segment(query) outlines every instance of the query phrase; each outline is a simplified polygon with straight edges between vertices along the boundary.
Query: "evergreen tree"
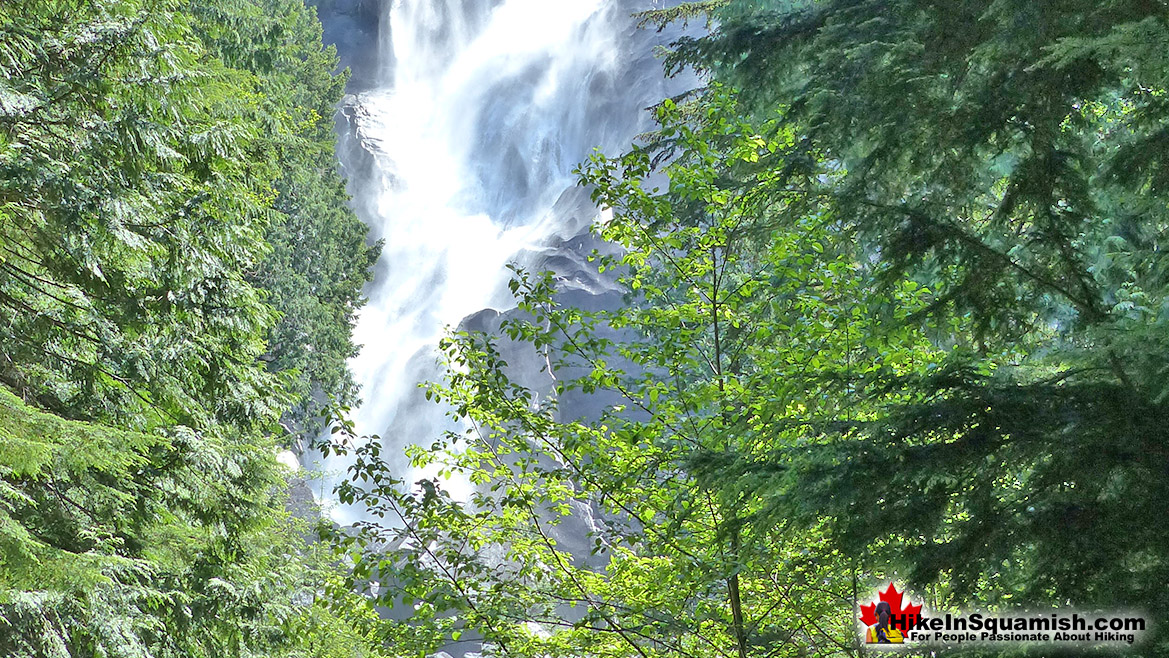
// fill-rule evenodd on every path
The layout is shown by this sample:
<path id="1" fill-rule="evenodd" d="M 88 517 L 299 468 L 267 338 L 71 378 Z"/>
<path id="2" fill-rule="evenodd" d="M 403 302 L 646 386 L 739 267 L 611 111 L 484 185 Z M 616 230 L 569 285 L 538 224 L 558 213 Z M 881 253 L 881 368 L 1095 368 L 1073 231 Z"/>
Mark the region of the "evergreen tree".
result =
<path id="1" fill-rule="evenodd" d="M 335 166 L 328 116 L 344 83 L 312 13 L 299 3 L 233 3 L 218 14 L 192 3 L 163 0 L 82 1 L 5 2 L 0 9 L 0 380 L 17 395 L 0 390 L 0 654 L 15 656 L 123 656 L 372 655 L 374 612 L 367 602 L 334 586 L 336 565 L 304 542 L 308 529 L 285 513 L 286 474 L 275 461 L 280 417 L 317 382 L 326 392 L 353 393 L 342 363 L 354 350 L 348 333 L 374 251 L 365 247 L 362 227 L 348 210 Z M 294 342 L 280 343 L 283 326 L 299 326 Z"/>
<path id="2" fill-rule="evenodd" d="M 338 63 L 334 47 L 321 47 L 321 26 L 303 0 L 240 1 L 236 2 L 190 2 L 190 12 L 199 19 L 196 27 L 204 42 L 230 66 L 256 74 L 258 99 L 251 120 L 265 127 L 275 151 L 278 174 L 273 183 L 273 215 L 264 237 L 270 248 L 259 266 L 248 272 L 248 280 L 268 293 L 267 301 L 281 316 L 266 338 L 269 370 L 295 372 L 289 386 L 299 401 L 286 420 L 300 442 L 322 429 L 316 421 L 327 398 L 350 404 L 357 392 L 345 362 L 358 354 L 350 338 L 355 315 L 363 302 L 362 287 L 370 278 L 380 248 L 366 246 L 366 229 L 350 208 L 334 155 L 333 114 L 348 78 L 347 72 L 335 73 Z"/>
<path id="3" fill-rule="evenodd" d="M 1069 605 L 1143 609 L 1165 618 L 1169 536 L 1160 520 L 1169 486 L 1167 454 L 1166 263 L 1160 253 L 1167 226 L 1163 180 L 1166 11 L 1146 2 L 879 2 L 851 0 L 810 3 L 732 3 L 720 15 L 721 27 L 708 37 L 680 41 L 672 64 L 692 64 L 747 91 L 755 116 L 783 116 L 809 159 L 820 159 L 835 182 L 825 191 L 843 233 L 855 237 L 887 285 L 914 279 L 931 290 L 930 305 L 915 316 L 952 355 L 941 367 L 888 377 L 862 401 L 881 410 L 862 422 L 845 422 L 816 448 L 781 458 L 799 475 L 785 514 L 829 519 L 841 546 L 851 552 L 876 547 L 886 561 L 910 564 L 913 584 L 942 583 L 955 602 L 1006 605 Z M 1149 654 L 1164 650 L 1165 634 L 1160 630 Z"/>

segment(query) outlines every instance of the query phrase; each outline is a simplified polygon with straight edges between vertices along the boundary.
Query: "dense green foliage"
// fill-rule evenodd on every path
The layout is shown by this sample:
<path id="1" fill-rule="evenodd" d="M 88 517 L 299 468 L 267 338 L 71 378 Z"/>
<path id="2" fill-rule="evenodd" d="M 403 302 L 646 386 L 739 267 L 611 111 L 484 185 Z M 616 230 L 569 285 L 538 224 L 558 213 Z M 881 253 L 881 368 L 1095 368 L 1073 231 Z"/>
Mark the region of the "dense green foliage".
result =
<path id="1" fill-rule="evenodd" d="M 450 498 L 441 478 L 406 484 L 381 461 L 377 442 L 341 444 L 356 455 L 355 480 L 338 491 L 390 523 L 366 524 L 341 542 L 355 549 L 355 578 L 393 582 L 382 603 L 414 606 L 409 622 L 389 624 L 400 655 L 424 653 L 473 636 L 506 655 L 745 656 L 859 655 L 855 607 L 871 600 L 876 577 L 902 580 L 934 610 L 1141 609 L 1154 627 L 1128 655 L 1165 654 L 1169 536 L 1162 519 L 1169 496 L 1169 389 L 1165 171 L 1166 10 L 1158 3 L 828 0 L 820 2 L 706 2 L 645 16 L 661 23 L 715 10 L 719 25 L 709 36 L 677 42 L 668 67 L 696 66 L 710 85 L 658 109 L 659 131 L 623 157 L 597 156 L 582 168 L 581 179 L 614 217 L 597 230 L 623 251 L 597 260 L 626 290 L 626 308 L 589 314 L 560 304 L 554 278 L 518 272 L 513 288 L 521 310 L 504 323 L 502 336 L 456 334 L 445 346 L 451 367 L 446 384 L 430 388 L 469 429 L 440 438 L 413 458 L 478 485 L 467 504 Z M 516 384 L 502 355 L 526 351 L 549 363 L 556 390 L 552 397 Z M 598 419 L 563 418 L 559 401 L 586 393 L 612 402 Z M 557 528 L 588 525 L 595 556 L 562 545 Z M 1027 653 L 1027 647 L 982 648 L 984 654 Z"/>
<path id="2" fill-rule="evenodd" d="M 202 51 L 193 40 L 177 7 L 151 3 L 37 3 L 7 3 L 3 9 L 5 84 L 3 179 L 5 381 L 53 409 L 142 428 L 169 420 L 196 425 L 267 417 L 282 403 L 272 394 L 281 388 L 256 360 L 275 315 L 243 275 L 263 257 L 262 233 L 269 219 L 266 181 L 274 171 L 258 128 L 242 120 L 239 96 L 252 93 L 252 79 L 213 60 L 201 65 Z"/>
<path id="3" fill-rule="evenodd" d="M 343 362 L 352 354 L 348 330 L 375 252 L 364 247 L 364 228 L 344 206 L 345 192 L 333 166 L 330 108 L 339 99 L 344 78 L 332 75 L 336 57 L 319 46 L 320 29 L 312 15 L 295 3 L 7 3 L 5 7 L 3 138 L 4 299 L 7 383 L 75 413 L 143 426 L 153 422 L 238 422 L 284 408 L 283 390 L 305 400 L 314 382 L 326 393 L 345 398 L 353 393 Z M 291 374 L 275 382 L 272 372 Z"/>
<path id="4" fill-rule="evenodd" d="M 36 0 L 0 4 L 0 378 L 9 390 L 0 390 L 0 652 L 7 656 L 122 656 L 365 655 L 373 610 L 331 583 L 332 598 L 349 601 L 343 614 L 332 611 L 321 597 L 335 567 L 305 541 L 308 529 L 284 512 L 288 476 L 275 461 L 276 447 L 292 440 L 279 423 L 312 415 L 312 393 L 351 397 L 354 392 L 343 362 L 354 352 L 350 328 L 376 250 L 365 246 L 364 227 L 349 210 L 334 160 L 331 114 L 345 84 L 333 52 L 322 47 L 316 16 L 300 2 L 233 2 Z"/>
<path id="5" fill-rule="evenodd" d="M 1061 603 L 1165 611 L 1169 556 L 1162 517 L 1169 486 L 1165 423 L 1169 386 L 1166 340 L 1168 269 L 1159 249 L 1169 224 L 1163 180 L 1166 11 L 1144 2 L 1064 3 L 1056 10 L 1030 2 L 946 2 L 824 2 L 800 8 L 732 14 L 716 36 L 680 46 L 678 59 L 709 66 L 719 77 L 751 90 L 756 114 L 781 102 L 784 120 L 801 134 L 801 152 L 830 162 L 840 181 L 829 190 L 841 227 L 878 262 L 874 274 L 882 283 L 909 278 L 926 283 L 933 296 L 920 322 L 936 327 L 955 322 L 963 329 L 938 337 L 956 348 L 942 368 L 882 382 L 907 396 L 844 433 L 854 440 L 829 446 L 795 462 L 800 512 L 831 515 L 843 544 L 857 550 L 896 530 L 905 539 L 890 547 L 909 565 L 915 583 L 945 582 L 959 603 L 975 596 L 1022 605 Z"/>
<path id="6" fill-rule="evenodd" d="M 353 401 L 351 324 L 374 257 L 335 170 L 330 116 L 345 83 L 313 13 L 299 0 L 13 0 L 0 4 L 0 509 L 0 654 L 16 656 L 417 656 L 480 643 L 492 655 L 763 658 L 862 655 L 856 617 L 877 579 L 901 581 L 933 610 L 1138 609 L 1155 625 L 1130 655 L 1164 655 L 1169 648 L 1169 533 L 1162 522 L 1169 493 L 1169 269 L 1159 247 L 1166 241 L 1169 10 L 1149 1 L 700 0 L 641 15 L 647 25 L 714 17 L 709 35 L 676 42 L 666 67 L 699 69 L 707 85 L 656 108 L 657 130 L 623 156 L 594 155 L 579 174 L 611 218 L 595 230 L 619 250 L 594 261 L 626 293 L 622 308 L 587 312 L 564 304 L 556 277 L 516 270 L 516 304 L 497 335 L 457 333 L 443 344 L 449 376 L 427 390 L 466 426 L 409 455 L 440 476 L 410 483 L 339 415 L 332 449 L 354 459 L 339 500 L 365 506 L 368 520 L 330 535 L 342 559 L 285 510 L 287 480 L 274 451 L 310 432 L 326 397 Z M 549 391 L 521 387 L 504 354 L 547 365 Z M 563 411 L 583 399 L 605 401 L 597 417 L 572 418 Z M 451 498 L 444 476 L 472 484 L 468 501 Z M 980 647 L 981 654 L 1028 653 L 1031 649 Z"/>
<path id="7" fill-rule="evenodd" d="M 369 280 L 379 249 L 365 246 L 366 228 L 347 207 L 348 197 L 334 164 L 333 108 L 343 92 L 346 76 L 333 74 L 337 61 L 333 50 L 320 48 L 321 26 L 300 0 L 271 0 L 264 2 L 207 1 L 190 3 L 190 12 L 198 18 L 197 30 L 204 42 L 230 66 L 256 74 L 256 106 L 249 108 L 249 122 L 262 128 L 279 172 L 272 182 L 274 213 L 264 235 L 269 248 L 262 261 L 246 274 L 249 282 L 268 293 L 267 301 L 281 316 L 268 334 L 266 360 L 270 370 L 296 372 L 289 389 L 297 396 L 298 408 L 288 419 L 301 440 L 320 429 L 314 420 L 327 397 L 348 403 L 357 394 L 345 362 L 357 353 L 350 340 L 350 329 L 361 300 L 361 286 Z"/>

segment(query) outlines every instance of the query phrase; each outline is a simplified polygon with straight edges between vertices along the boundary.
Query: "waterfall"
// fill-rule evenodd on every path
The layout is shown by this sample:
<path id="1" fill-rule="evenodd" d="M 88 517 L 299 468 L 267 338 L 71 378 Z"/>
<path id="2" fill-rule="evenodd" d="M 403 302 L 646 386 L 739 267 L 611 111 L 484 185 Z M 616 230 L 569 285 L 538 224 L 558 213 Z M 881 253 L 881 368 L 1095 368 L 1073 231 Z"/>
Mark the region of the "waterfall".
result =
<path id="1" fill-rule="evenodd" d="M 651 0 L 384 0 L 378 31 L 378 51 L 369 89 L 347 100 L 344 110 L 342 161 L 358 213 L 385 245 L 354 336 L 362 351 L 350 364 L 364 401 L 352 414 L 359 433 L 380 435 L 400 475 L 411 482 L 426 474 L 412 473 L 403 452 L 409 443 L 428 443 L 451 425 L 443 410 L 423 399 L 418 382 L 440 378 L 435 349 L 444 332 L 483 309 L 509 309 L 507 262 L 519 259 L 541 267 L 540 255 L 586 231 L 597 214 L 570 172 L 597 146 L 612 154 L 624 150 L 651 122 L 644 109 L 679 89 L 679 83 L 666 80 L 652 50 L 670 37 L 634 27 L 633 12 L 657 6 Z M 333 459 L 318 468 L 342 477 L 346 462 Z M 350 522 L 358 511 L 339 508 L 332 513 L 338 522 Z M 457 497 L 467 495 L 466 484 L 448 480 L 447 487 Z"/>

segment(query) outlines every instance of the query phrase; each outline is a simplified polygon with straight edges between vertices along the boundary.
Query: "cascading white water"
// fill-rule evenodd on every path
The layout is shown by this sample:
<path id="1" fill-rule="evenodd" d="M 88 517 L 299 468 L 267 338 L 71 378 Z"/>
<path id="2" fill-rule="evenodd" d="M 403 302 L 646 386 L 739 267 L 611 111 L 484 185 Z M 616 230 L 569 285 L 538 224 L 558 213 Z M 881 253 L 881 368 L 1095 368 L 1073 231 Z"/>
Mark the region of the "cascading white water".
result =
<path id="1" fill-rule="evenodd" d="M 522 252 L 534 253 L 555 238 L 568 239 L 588 226 L 595 213 L 581 194 L 573 195 L 573 169 L 596 146 L 612 153 L 624 149 L 649 122 L 644 109 L 671 91 L 651 50 L 666 38 L 634 27 L 631 13 L 658 5 L 650 0 L 384 0 L 376 88 L 357 97 L 348 114 L 365 163 L 345 162 L 358 211 L 385 247 L 354 337 L 363 349 L 351 365 L 364 401 L 353 417 L 361 434 L 380 434 L 390 455 L 397 455 L 402 476 L 412 479 L 402 450 L 409 443 L 429 442 L 448 425 L 441 410 L 421 399 L 417 383 L 437 377 L 435 347 L 446 329 L 483 308 L 508 308 L 506 263 Z M 352 521 L 351 511 L 335 509 L 336 521 Z M 346 465 L 332 460 L 322 468 L 337 473 Z M 449 482 L 454 495 L 467 494 L 459 482 Z"/>

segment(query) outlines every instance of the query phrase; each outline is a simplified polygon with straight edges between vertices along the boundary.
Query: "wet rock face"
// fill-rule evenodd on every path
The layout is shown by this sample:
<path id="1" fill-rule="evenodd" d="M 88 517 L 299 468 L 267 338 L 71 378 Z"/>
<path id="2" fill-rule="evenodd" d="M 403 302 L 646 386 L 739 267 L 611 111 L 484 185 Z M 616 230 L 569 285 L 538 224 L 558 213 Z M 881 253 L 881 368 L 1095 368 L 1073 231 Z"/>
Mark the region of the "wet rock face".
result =
<path id="1" fill-rule="evenodd" d="M 541 248 L 518 255 L 517 260 L 531 271 L 551 271 L 558 286 L 558 300 L 566 305 L 588 311 L 616 310 L 625 306 L 624 292 L 616 282 L 617 272 L 611 269 L 602 274 L 588 257 L 595 252 L 608 255 L 616 253 L 616 247 L 602 241 L 586 228 L 580 233 L 568 239 L 552 238 Z M 510 378 L 533 392 L 537 400 L 552 396 L 557 379 L 563 380 L 586 375 L 586 368 L 560 368 L 550 374 L 551 365 L 558 360 L 556 354 L 542 354 L 529 344 L 512 341 L 501 334 L 500 327 L 504 321 L 525 317 L 517 308 L 501 311 L 486 309 L 464 319 L 458 329 L 482 332 L 493 336 Z M 546 527 L 559 546 L 572 554 L 575 565 L 602 569 L 607 561 L 606 555 L 593 553 L 593 539 L 601 526 L 612 521 L 599 509 L 583 502 L 572 501 L 572 515 Z M 557 417 L 563 421 L 595 420 L 614 405 L 626 402 L 613 392 L 590 394 L 573 391 L 559 397 Z M 577 209 L 592 212 L 587 193 L 580 189 L 568 192 L 558 205 L 562 213 Z M 547 467 L 563 466 L 554 456 L 533 445 L 533 451 Z M 626 338 L 614 331 L 601 329 L 601 335 L 612 340 Z M 619 363 L 612 357 L 608 360 L 632 373 L 633 364 Z M 565 619 L 577 619 L 580 611 L 564 610 Z M 565 216 L 565 222 L 570 223 L 574 218 Z"/>
<path id="2" fill-rule="evenodd" d="M 376 196 L 362 193 L 363 190 L 372 189 L 376 186 L 391 187 L 398 184 L 387 176 L 388 168 L 378 166 L 378 154 L 383 152 L 382 144 L 360 128 L 370 121 L 368 107 L 363 103 L 362 94 L 348 93 L 338 104 L 335 116 L 335 131 L 338 137 L 337 150 L 341 174 L 346 179 L 346 186 L 351 198 L 350 204 L 361 218 L 373 216 L 378 212 Z M 385 264 L 379 263 L 379 268 Z"/>
<path id="3" fill-rule="evenodd" d="M 306 478 L 295 476 L 288 479 L 287 489 L 289 498 L 285 509 L 295 518 L 314 524 L 321 519 L 321 512 L 312 488 Z"/>

